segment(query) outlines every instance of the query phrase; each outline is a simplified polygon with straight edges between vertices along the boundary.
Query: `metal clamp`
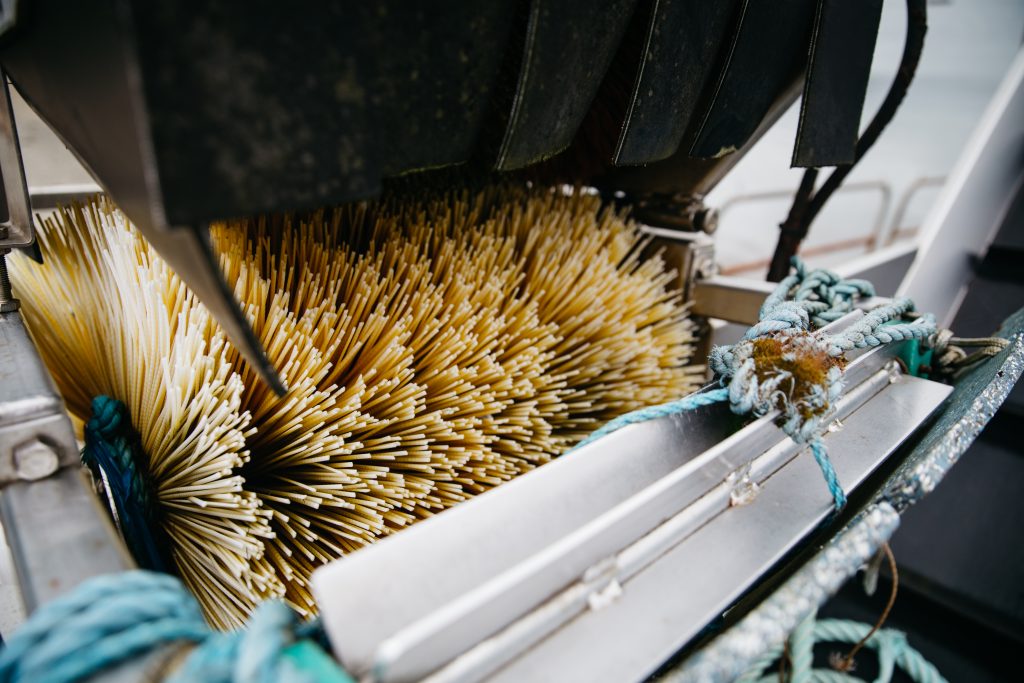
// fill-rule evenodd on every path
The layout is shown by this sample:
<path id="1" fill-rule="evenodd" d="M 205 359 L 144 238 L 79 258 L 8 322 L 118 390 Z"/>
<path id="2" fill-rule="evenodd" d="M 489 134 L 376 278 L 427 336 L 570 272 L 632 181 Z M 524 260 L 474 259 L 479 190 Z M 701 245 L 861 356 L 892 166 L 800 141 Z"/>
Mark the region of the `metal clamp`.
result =
<path id="1" fill-rule="evenodd" d="M 714 255 L 714 241 L 707 234 L 696 232 L 686 232 L 674 229 L 642 225 L 641 231 L 652 238 L 648 252 L 660 252 L 665 261 L 667 267 L 676 271 L 678 279 L 677 286 L 682 291 L 685 301 L 692 301 L 695 282 L 714 276 L 716 270 Z"/>

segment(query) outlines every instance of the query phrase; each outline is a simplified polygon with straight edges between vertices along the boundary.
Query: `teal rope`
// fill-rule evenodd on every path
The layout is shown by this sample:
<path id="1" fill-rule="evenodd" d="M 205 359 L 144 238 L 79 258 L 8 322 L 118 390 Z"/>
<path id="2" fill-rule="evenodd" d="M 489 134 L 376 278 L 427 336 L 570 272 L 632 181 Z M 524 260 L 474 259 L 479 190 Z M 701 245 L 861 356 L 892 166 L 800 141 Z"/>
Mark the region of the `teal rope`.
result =
<path id="1" fill-rule="evenodd" d="M 280 601 L 268 601 L 259 607 L 243 630 L 230 633 L 215 633 L 206 624 L 196 601 L 178 580 L 168 575 L 139 570 L 97 577 L 81 584 L 76 589 L 40 607 L 0 650 L 0 683 L 73 683 L 171 642 L 190 641 L 198 645 L 169 683 L 200 681 L 212 683 L 311 683 L 319 678 L 297 658 L 286 655 L 291 644 L 313 635 L 311 627 L 300 624 L 296 615 Z M 333 680 L 351 683 L 352 679 L 335 667 L 329 672 Z"/>
<path id="2" fill-rule="evenodd" d="M 808 445 L 827 485 L 837 510 L 844 508 L 847 498 L 821 438 L 831 417 L 830 407 L 839 399 L 842 388 L 842 372 L 837 366 L 829 369 L 821 386 L 809 387 L 808 395 L 796 404 L 780 387 L 792 377 L 783 370 L 766 379 L 760 378 L 753 354 L 753 344 L 759 339 L 773 337 L 787 342 L 794 353 L 819 351 L 835 357 L 853 349 L 927 337 L 935 333 L 934 319 L 925 315 L 912 323 L 897 322 L 914 308 L 910 299 L 900 299 L 874 309 L 862 319 L 842 332 L 832 336 L 812 333 L 812 327 L 827 324 L 850 312 L 858 297 L 875 295 L 873 287 L 865 280 L 844 280 L 828 270 L 807 271 L 801 260 L 793 258 L 794 272 L 781 281 L 766 299 L 760 310 L 759 321 L 750 328 L 738 344 L 714 348 L 708 362 L 723 386 L 660 405 L 643 408 L 613 419 L 579 443 L 577 449 L 626 426 L 683 412 L 727 400 L 734 413 L 763 415 L 781 404 L 784 410 L 779 425 L 794 441 Z"/>
<path id="3" fill-rule="evenodd" d="M 636 410 L 613 419 L 589 435 L 577 444 L 574 448 L 579 448 L 595 441 L 600 438 L 629 425 L 647 421 L 692 410 L 701 407 L 725 401 L 728 397 L 728 391 L 724 387 L 704 392 L 695 393 L 673 401 Z"/>
<path id="4" fill-rule="evenodd" d="M 155 500 L 137 461 L 140 448 L 126 407 L 122 402 L 102 394 L 92 400 L 92 416 L 85 425 L 85 446 L 82 452 L 82 459 L 97 479 L 105 481 L 109 495 L 116 509 L 117 525 L 132 555 L 141 568 L 170 573 L 172 564 L 167 555 L 168 542 L 156 518 Z"/>
<path id="5" fill-rule="evenodd" d="M 99 577 L 82 584 L 79 588 L 41 607 L 7 642 L 0 654 L 0 682 L 64 683 L 78 680 L 146 651 L 161 643 L 176 640 L 200 641 L 208 632 L 197 604 L 172 576 L 141 571 Z"/>
<path id="6" fill-rule="evenodd" d="M 880 345 L 912 339 L 926 339 L 936 334 L 935 320 L 931 315 L 922 316 L 911 323 L 891 323 L 915 309 L 911 300 L 905 298 L 896 300 L 890 304 L 874 309 L 861 320 L 830 339 L 829 353 L 835 357 L 853 349 Z"/>
<path id="7" fill-rule="evenodd" d="M 820 439 L 816 439 L 810 443 L 810 448 L 814 458 L 820 469 L 830 492 L 833 498 L 833 503 L 836 510 L 840 510 L 845 507 L 847 500 L 846 494 L 839 481 L 838 476 L 829 458 L 824 445 Z"/>
<path id="8" fill-rule="evenodd" d="M 829 682 L 843 683 L 856 682 L 860 680 L 847 673 L 825 669 L 813 669 L 813 648 L 818 643 L 835 643 L 856 644 L 870 632 L 871 625 L 853 621 L 836 619 L 818 620 L 813 613 L 800 623 L 788 639 L 791 665 L 790 683 Z M 889 683 L 897 666 L 908 674 L 915 683 L 947 683 L 938 670 L 908 643 L 904 633 L 891 629 L 880 629 L 865 642 L 865 647 L 876 652 L 878 657 L 879 673 L 874 683 Z M 765 675 L 770 666 L 783 655 L 783 648 L 778 646 L 762 654 L 735 683 L 776 683 L 779 679 L 776 673 Z"/>
<path id="9" fill-rule="evenodd" d="M 293 683 L 313 683 L 317 680 L 297 668 L 293 662 L 283 655 L 287 647 L 297 639 L 296 633 L 299 623 L 297 615 L 281 601 L 269 601 L 260 605 L 243 630 L 230 633 L 212 633 L 188 658 L 179 670 L 167 679 L 166 683 L 189 683 L 196 681 L 215 683 L 274 683 L 278 681 Z"/>
<path id="10" fill-rule="evenodd" d="M 816 326 L 821 327 L 840 318 L 853 310 L 854 303 L 858 298 L 875 296 L 874 286 L 866 280 L 854 279 L 843 280 L 833 272 L 825 270 L 818 270 L 806 273 L 802 262 L 797 261 L 795 265 L 798 277 L 802 279 L 792 296 L 793 301 L 804 302 L 812 323 Z"/>
<path id="11" fill-rule="evenodd" d="M 790 638 L 789 649 L 792 672 L 789 683 L 807 683 L 807 677 L 802 673 L 810 670 L 813 665 L 813 628 L 814 624 L 813 620 L 806 619 L 799 624 Z"/>

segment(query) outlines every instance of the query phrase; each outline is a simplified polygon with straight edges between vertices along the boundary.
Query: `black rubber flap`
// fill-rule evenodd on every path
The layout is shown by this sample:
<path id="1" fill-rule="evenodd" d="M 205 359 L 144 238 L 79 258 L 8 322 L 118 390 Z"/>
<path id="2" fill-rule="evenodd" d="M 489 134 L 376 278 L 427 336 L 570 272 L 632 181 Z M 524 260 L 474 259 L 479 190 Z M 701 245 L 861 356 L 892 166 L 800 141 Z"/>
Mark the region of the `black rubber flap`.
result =
<path id="1" fill-rule="evenodd" d="M 419 2 L 415 0 L 383 0 L 361 3 L 318 2 L 262 3 L 258 10 L 222 0 L 198 4 L 136 0 L 132 3 L 138 35 L 136 40 L 164 203 L 171 223 L 328 203 L 375 194 L 381 177 L 458 163 L 469 159 L 482 124 L 511 25 L 514 0 Z"/>
<path id="2" fill-rule="evenodd" d="M 869 77 L 882 8 L 882 0 L 820 0 L 812 37 L 810 59 L 801 107 L 800 118 L 792 164 L 798 167 L 818 167 L 850 164 L 854 162 L 860 121 Z"/>
<path id="3" fill-rule="evenodd" d="M 499 170 L 517 169 L 553 156 L 567 148 L 572 142 L 620 45 L 637 0 L 532 0 L 517 85 L 509 119 L 496 164 Z"/>
<path id="4" fill-rule="evenodd" d="M 366 96 L 371 104 L 371 125 L 385 176 L 465 162 L 472 156 L 487 114 L 513 24 L 515 0 L 446 0 L 427 2 L 420 0 L 388 0 L 350 4 L 351 19 L 364 35 L 355 58 L 360 68 L 372 71 Z"/>
<path id="5" fill-rule="evenodd" d="M 702 119 L 690 155 L 699 158 L 715 158 L 739 149 L 747 141 L 776 99 L 806 63 L 810 34 L 816 9 L 817 0 L 744 0 L 738 27 L 724 67 L 719 77 L 708 109 Z"/>
<path id="6" fill-rule="evenodd" d="M 208 220 L 278 209 L 294 209 L 371 195 L 378 190 L 380 168 L 371 132 L 365 73 L 359 72 L 361 36 L 351 10 L 330 2 L 259 3 L 259 8 L 222 0 L 188 3 L 159 0 L 132 0 L 119 3 L 135 31 L 132 41 L 145 102 L 143 131 L 148 130 L 165 212 L 170 225 L 192 225 Z M 126 69 L 136 68 L 127 56 Z"/>
<path id="7" fill-rule="evenodd" d="M 726 41 L 734 27 L 741 0 L 660 0 L 656 4 L 648 31 L 640 73 L 631 100 L 624 128 L 619 140 L 614 161 L 616 165 L 637 165 L 665 159 L 677 151 L 697 110 L 700 94 L 713 75 Z"/>

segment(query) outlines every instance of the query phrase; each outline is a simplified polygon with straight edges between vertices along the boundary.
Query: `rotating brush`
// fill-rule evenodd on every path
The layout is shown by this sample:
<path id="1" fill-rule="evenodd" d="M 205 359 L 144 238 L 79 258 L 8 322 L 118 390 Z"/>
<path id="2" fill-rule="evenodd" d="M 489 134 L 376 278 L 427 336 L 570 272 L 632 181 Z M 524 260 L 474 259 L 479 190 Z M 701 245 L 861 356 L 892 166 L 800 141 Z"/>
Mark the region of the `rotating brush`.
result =
<path id="1" fill-rule="evenodd" d="M 660 257 L 640 258 L 646 241 L 636 226 L 589 194 L 505 184 L 477 191 L 395 192 L 378 201 L 292 215 L 274 215 L 213 224 L 210 236 L 227 280 L 289 390 L 282 399 L 273 394 L 224 338 L 205 310 L 116 208 L 105 198 L 59 211 L 43 222 L 39 235 L 46 265 L 15 259 L 12 265 L 29 328 L 73 415 L 81 423 L 89 419 L 93 397 L 106 395 L 124 402 L 137 438 L 135 459 L 153 496 L 155 519 L 174 567 L 199 599 L 212 625 L 237 627 L 259 601 L 280 595 L 306 616 L 316 613 L 308 582 L 313 569 L 561 455 L 602 423 L 631 410 L 677 398 L 695 388 L 702 373 L 689 365 L 693 332 L 684 306 Z"/>

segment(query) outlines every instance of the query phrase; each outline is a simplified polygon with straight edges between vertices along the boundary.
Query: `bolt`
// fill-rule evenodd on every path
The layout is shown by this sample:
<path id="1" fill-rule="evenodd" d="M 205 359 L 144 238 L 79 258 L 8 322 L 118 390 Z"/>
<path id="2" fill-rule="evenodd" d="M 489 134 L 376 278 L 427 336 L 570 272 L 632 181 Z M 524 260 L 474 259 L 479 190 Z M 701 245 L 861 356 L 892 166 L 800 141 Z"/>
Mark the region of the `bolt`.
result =
<path id="1" fill-rule="evenodd" d="M 715 208 L 704 207 L 697 210 L 694 216 L 693 223 L 694 228 L 707 234 L 712 234 L 717 230 L 719 218 L 718 212 Z"/>
<path id="2" fill-rule="evenodd" d="M 888 379 L 891 384 L 898 382 L 901 378 L 903 373 L 902 368 L 898 360 L 893 359 L 886 364 L 885 369 L 888 375 Z"/>
<path id="3" fill-rule="evenodd" d="M 16 447 L 13 453 L 15 467 L 18 477 L 23 480 L 30 481 L 40 480 L 56 472 L 59 466 L 59 457 L 57 452 L 51 447 L 39 439 L 35 438 Z"/>
<path id="4" fill-rule="evenodd" d="M 0 251 L 0 313 L 5 313 L 18 310 L 20 304 L 19 300 L 13 297 L 11 285 L 7 269 L 6 259 L 6 255 L 9 251 L 7 248 Z"/>

